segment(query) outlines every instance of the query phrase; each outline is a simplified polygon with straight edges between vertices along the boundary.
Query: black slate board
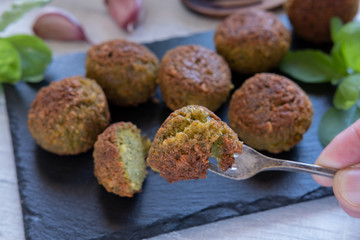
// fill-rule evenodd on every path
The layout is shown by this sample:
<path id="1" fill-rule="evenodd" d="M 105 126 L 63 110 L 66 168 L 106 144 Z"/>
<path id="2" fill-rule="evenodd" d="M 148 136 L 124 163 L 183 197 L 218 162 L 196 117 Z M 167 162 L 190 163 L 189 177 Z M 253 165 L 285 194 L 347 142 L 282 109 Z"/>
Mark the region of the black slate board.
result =
<path id="1" fill-rule="evenodd" d="M 62 78 L 79 74 L 84 75 L 85 52 L 63 56 L 55 59 L 48 69 L 44 82 L 37 84 L 18 83 L 14 86 L 4 85 L 15 156 L 25 229 L 26 239 L 139 239 L 236 216 L 247 214 L 331 195 L 331 189 L 322 187 L 316 184 L 310 175 L 299 173 L 273 172 L 262 173 L 249 180 L 237 181 L 226 179 L 210 173 L 206 179 L 169 184 L 157 174 L 149 170 L 149 174 L 143 186 L 143 192 L 132 198 L 122 198 L 106 192 L 97 182 L 93 174 L 92 152 L 74 156 L 62 157 L 46 152 L 36 145 L 27 128 L 27 115 L 29 107 L 39 88 Z M 278 157 L 313 163 L 322 149 L 317 137 L 317 130 L 321 115 L 331 105 L 331 85 L 301 85 L 311 98 L 315 111 L 312 126 L 303 139 L 292 151 L 278 155 Z M 165 107 L 158 90 L 156 97 L 161 100 L 159 104 L 150 102 L 135 108 L 119 108 L 111 105 L 112 121 L 133 121 L 148 137 L 153 138 L 158 128 L 171 111 Z M 213 31 L 188 37 L 147 44 L 161 59 L 165 51 L 178 45 L 191 44 L 199 44 L 213 49 Z M 227 104 L 215 113 L 227 122 Z M 242 82 L 244 77 L 233 76 L 233 80 L 237 88 Z"/>

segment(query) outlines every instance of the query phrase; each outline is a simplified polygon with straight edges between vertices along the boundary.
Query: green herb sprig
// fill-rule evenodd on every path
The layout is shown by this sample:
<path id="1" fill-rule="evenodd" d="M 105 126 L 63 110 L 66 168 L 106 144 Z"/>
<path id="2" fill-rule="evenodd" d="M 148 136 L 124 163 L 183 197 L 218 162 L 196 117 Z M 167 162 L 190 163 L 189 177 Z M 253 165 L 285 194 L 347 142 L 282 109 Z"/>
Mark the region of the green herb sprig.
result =
<path id="1" fill-rule="evenodd" d="M 48 46 L 39 38 L 31 35 L 23 34 L 19 35 L 15 35 L 5 38 L 0 38 L 0 83 L 9 83 L 13 84 L 19 81 L 36 82 L 43 80 L 45 71 L 52 58 L 52 53 Z M 40 7 L 52 0 L 15 0 L 10 8 L 3 13 L 0 17 L 0 31 L 4 30 L 9 24 L 15 21 L 28 11 L 36 7 Z"/>
<path id="2" fill-rule="evenodd" d="M 5 38 L 0 38 L 0 83 L 9 83 L 13 84 L 21 80 L 28 82 L 38 82 L 43 80 L 45 71 L 52 58 L 51 50 L 48 47 L 40 38 L 34 36 L 22 34 L 24 35 L 15 35 Z"/>
<path id="3" fill-rule="evenodd" d="M 280 70 L 294 78 L 303 82 L 310 83 L 321 83 L 330 82 L 337 87 L 333 100 L 333 106 L 322 117 L 318 131 L 320 141 L 324 147 L 339 133 L 358 119 L 360 118 L 360 22 L 350 22 L 344 25 L 339 18 L 332 18 L 330 23 L 331 35 L 334 44 L 331 50 L 330 54 L 317 50 L 301 50 L 288 53 L 280 65 Z"/>

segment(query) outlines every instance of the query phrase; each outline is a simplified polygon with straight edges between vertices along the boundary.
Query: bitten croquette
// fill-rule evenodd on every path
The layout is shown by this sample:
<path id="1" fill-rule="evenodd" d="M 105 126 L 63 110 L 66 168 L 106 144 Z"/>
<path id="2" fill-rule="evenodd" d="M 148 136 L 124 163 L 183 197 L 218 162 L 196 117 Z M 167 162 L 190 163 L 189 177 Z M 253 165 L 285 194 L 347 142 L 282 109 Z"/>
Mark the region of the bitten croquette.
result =
<path id="1" fill-rule="evenodd" d="M 57 82 L 53 82 L 48 86 L 40 89 L 31 105 L 28 115 L 28 128 L 37 143 L 44 149 L 50 152 L 60 155 L 71 155 L 84 152 L 92 148 L 98 134 L 102 132 L 107 127 L 110 122 L 110 114 L 106 98 L 100 86 L 93 80 L 78 76 L 63 79 Z"/>
<path id="2" fill-rule="evenodd" d="M 111 125 L 101 134 L 99 135 L 94 147 L 93 158 L 94 156 L 94 174 L 98 180 L 99 184 L 103 185 L 108 192 L 111 192 L 123 197 L 133 197 L 134 194 L 141 191 L 143 182 L 147 174 L 145 159 L 150 145 L 150 140 L 145 137 L 142 137 L 139 129 L 133 124 L 129 122 L 119 122 Z"/>
<path id="3" fill-rule="evenodd" d="M 104 91 L 108 99 L 109 103 L 121 106 L 136 106 L 147 101 L 154 95 L 156 88 L 156 81 L 158 69 L 158 60 L 154 53 L 144 46 L 137 43 L 119 39 L 106 42 L 94 46 L 88 50 L 86 61 L 86 76 L 97 81 Z"/>
<path id="4" fill-rule="evenodd" d="M 242 144 L 238 139 L 237 135 L 226 123 L 221 121 L 215 114 L 203 106 L 190 105 L 174 111 L 165 121 L 157 132 L 150 148 L 147 163 L 153 170 L 157 172 L 169 182 L 175 182 L 182 180 L 205 178 L 209 167 L 209 157 L 212 156 L 216 158 L 219 163 L 220 168 L 225 171 L 233 165 L 234 161 L 234 153 L 240 154 L 242 151 Z"/>
<path id="5" fill-rule="evenodd" d="M 285 77 L 276 74 L 262 73 L 254 76 L 246 80 L 240 88 L 234 92 L 230 102 L 228 116 L 230 125 L 239 136 L 239 137 L 245 144 L 250 146 L 259 150 L 266 150 L 273 153 L 277 153 L 289 150 L 297 144 L 301 140 L 303 135 L 309 128 L 312 122 L 313 110 L 311 102 L 307 95 L 297 84 Z"/>

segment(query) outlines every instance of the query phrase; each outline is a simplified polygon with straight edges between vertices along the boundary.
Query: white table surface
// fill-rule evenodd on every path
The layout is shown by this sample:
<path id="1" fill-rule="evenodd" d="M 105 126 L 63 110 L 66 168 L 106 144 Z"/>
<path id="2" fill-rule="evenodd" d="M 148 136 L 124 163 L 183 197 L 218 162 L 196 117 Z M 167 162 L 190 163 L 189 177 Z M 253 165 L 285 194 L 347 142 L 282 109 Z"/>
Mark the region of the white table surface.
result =
<path id="1" fill-rule="evenodd" d="M 288 239 L 341 239 L 345 240 L 360 239 L 360 219 L 351 218 L 342 211 L 334 197 L 328 197 L 319 200 L 315 200 L 225 220 L 162 235 L 152 238 L 156 240 L 179 239 L 177 240 L 192 239 L 271 239 L 275 240 Z M 177 36 L 185 36 L 198 32 L 214 29 L 220 20 L 201 16 L 189 11 L 182 6 L 179 0 L 145 0 L 146 15 L 143 24 L 134 32 L 130 34 L 124 32 L 117 27 L 107 14 L 102 0 L 55 0 L 51 5 L 66 9 L 76 16 L 83 25 L 86 33 L 92 41 L 96 43 L 115 38 L 124 38 L 142 43 L 165 39 Z M 15 165 L 4 95 L 1 87 L 0 94 L 0 235 L 0 240 L 21 240 L 25 238 L 21 209 L 21 201 L 19 197 Z M 31 25 L 35 17 L 41 10 L 34 10 L 0 34 L 4 36 L 16 33 L 31 33 Z M 56 56 L 70 52 L 88 50 L 89 44 L 80 42 L 70 43 L 47 41 Z M 1 0 L 0 5 L 0 13 L 10 4 L 11 0 Z"/>

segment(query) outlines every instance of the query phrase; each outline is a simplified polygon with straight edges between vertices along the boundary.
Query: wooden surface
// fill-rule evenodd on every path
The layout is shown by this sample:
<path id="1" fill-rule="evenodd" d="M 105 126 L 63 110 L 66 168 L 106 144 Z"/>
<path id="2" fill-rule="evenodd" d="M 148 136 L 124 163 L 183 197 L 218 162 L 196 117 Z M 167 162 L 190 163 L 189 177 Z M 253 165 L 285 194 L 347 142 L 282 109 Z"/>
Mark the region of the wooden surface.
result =
<path id="1" fill-rule="evenodd" d="M 293 239 L 297 240 L 304 239 L 359 239 L 360 233 L 360 219 L 355 219 L 348 216 L 342 211 L 334 197 L 329 197 L 324 199 L 306 202 L 272 210 L 235 218 L 160 236 L 152 239 L 217 239 Z M 91 0 L 72 1 L 68 0 L 55 0 L 53 4 L 68 8 L 84 23 L 85 29 L 94 28 L 89 34 L 94 38 L 95 42 L 118 37 L 124 37 L 141 42 L 149 42 L 176 36 L 184 36 L 193 33 L 212 29 L 218 24 L 217 20 L 205 18 L 194 14 L 183 7 L 178 0 L 146 0 L 147 14 L 146 22 L 133 35 L 128 35 L 120 31 L 106 15 L 106 11 L 101 4 L 101 1 Z M 18 191 L 14 160 L 9 130 L 7 113 L 6 113 L 3 94 L 1 89 L 0 98 L 0 235 L 0 240 L 19 240 L 24 239 L 24 234 L 19 196 Z M 88 45 L 83 43 L 65 43 L 49 42 L 51 47 L 56 55 L 67 52 L 87 50 Z M 5 34 L 30 31 L 28 27 L 31 18 L 36 13 L 31 13 L 18 23 L 7 30 Z M 11 2 L 7 0 L 0 3 L 0 12 Z M 166 11 L 158 11 L 158 9 L 166 9 Z M 105 22 L 107 27 L 102 27 Z M 101 30 L 96 30 L 97 25 Z"/>

